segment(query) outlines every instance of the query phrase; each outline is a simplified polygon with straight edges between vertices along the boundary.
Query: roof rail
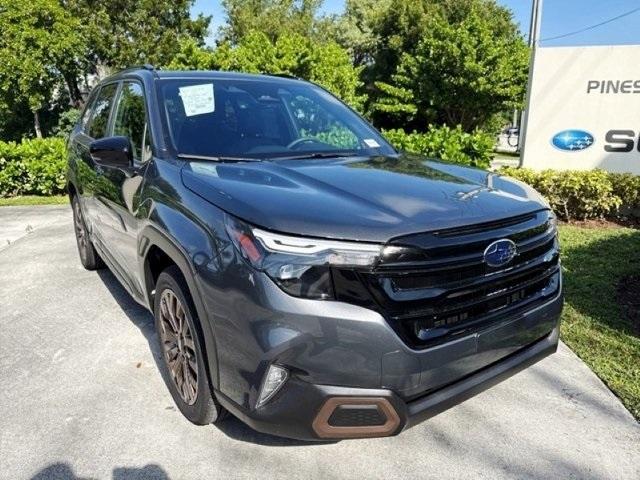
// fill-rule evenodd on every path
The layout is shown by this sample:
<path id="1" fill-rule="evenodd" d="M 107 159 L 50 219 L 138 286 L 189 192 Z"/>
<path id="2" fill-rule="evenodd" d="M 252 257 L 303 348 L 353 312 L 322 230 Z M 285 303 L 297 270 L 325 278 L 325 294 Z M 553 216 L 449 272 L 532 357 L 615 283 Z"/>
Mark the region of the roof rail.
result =
<path id="1" fill-rule="evenodd" d="M 139 65 L 133 65 L 121 70 L 115 73 L 120 73 L 129 72 L 135 70 L 141 70 L 139 69 L 147 70 L 154 73 L 154 76 L 158 77 L 157 76 L 157 69 L 151 64 L 143 64 Z"/>
<path id="2" fill-rule="evenodd" d="M 152 70 L 156 70 L 154 66 L 150 64 L 141 64 L 137 65 L 131 65 L 124 68 L 118 71 L 124 71 L 140 69 Z"/>
<path id="3" fill-rule="evenodd" d="M 270 73 L 267 75 L 271 76 L 283 78 L 286 78 L 298 80 L 305 80 L 295 75 L 294 75 L 286 73 Z"/>

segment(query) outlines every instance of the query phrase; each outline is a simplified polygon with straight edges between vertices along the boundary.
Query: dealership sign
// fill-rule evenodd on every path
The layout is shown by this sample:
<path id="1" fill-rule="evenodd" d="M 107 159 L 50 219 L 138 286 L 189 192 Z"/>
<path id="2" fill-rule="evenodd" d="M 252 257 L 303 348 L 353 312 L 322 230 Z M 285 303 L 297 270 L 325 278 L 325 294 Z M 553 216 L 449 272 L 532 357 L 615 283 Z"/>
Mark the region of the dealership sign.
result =
<path id="1" fill-rule="evenodd" d="M 599 46 L 595 47 L 547 47 L 537 48 L 529 95 L 529 107 L 522 159 L 524 166 L 536 169 L 584 169 L 601 168 L 611 171 L 640 173 L 640 53 L 640 46 Z"/>

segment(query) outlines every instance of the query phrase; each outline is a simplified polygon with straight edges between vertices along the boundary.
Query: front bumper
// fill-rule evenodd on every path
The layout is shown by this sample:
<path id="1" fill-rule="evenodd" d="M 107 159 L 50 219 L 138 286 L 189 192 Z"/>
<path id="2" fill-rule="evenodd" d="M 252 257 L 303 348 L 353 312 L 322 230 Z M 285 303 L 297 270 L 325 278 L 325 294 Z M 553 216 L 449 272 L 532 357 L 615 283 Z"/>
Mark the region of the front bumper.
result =
<path id="1" fill-rule="evenodd" d="M 299 299 L 285 294 L 267 276 L 248 270 L 235 273 L 235 288 L 230 289 L 223 283 L 203 282 L 207 312 L 217 312 L 210 320 L 215 332 L 217 363 L 210 366 L 219 372 L 219 381 L 214 387 L 216 397 L 232 413 L 257 430 L 276 435 L 306 440 L 315 440 L 393 435 L 470 397 L 550 354 L 557 349 L 560 316 L 563 302 L 561 282 L 559 292 L 545 303 L 530 310 L 507 316 L 476 331 L 443 344 L 421 350 L 409 349 L 378 312 L 350 304 Z M 318 427 L 318 419 L 327 400 L 351 398 L 374 399 L 389 405 L 397 416 L 397 421 L 388 423 L 385 431 L 349 431 Z M 286 367 L 291 376 L 277 394 L 263 406 L 256 408 L 260 387 L 269 365 L 274 363 Z"/>
<path id="2" fill-rule="evenodd" d="M 272 401 L 258 410 L 249 411 L 241 408 L 235 403 L 219 392 L 215 393 L 222 405 L 251 427 L 263 433 L 309 441 L 332 440 L 395 435 L 452 407 L 510 377 L 556 351 L 559 338 L 559 325 L 548 334 L 527 347 L 452 384 L 410 401 L 405 401 L 392 391 L 387 389 L 365 389 L 311 384 L 294 377 L 290 379 Z M 317 422 L 320 412 L 329 401 L 338 398 L 344 398 L 347 404 L 349 399 L 358 398 L 385 399 L 393 409 L 398 420 L 393 429 L 380 434 L 359 427 L 347 427 L 342 430 L 336 429 L 326 432 L 319 428 Z"/>

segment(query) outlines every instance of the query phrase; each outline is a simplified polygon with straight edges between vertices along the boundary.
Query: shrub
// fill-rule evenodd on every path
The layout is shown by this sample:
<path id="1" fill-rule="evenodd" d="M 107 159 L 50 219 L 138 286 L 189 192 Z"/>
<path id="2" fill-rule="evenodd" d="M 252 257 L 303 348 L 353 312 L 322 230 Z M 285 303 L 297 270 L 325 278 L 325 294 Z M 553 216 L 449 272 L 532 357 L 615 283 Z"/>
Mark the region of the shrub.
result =
<path id="1" fill-rule="evenodd" d="M 530 185 L 547 198 L 554 211 L 562 218 L 566 220 L 577 219 L 583 220 L 596 218 L 615 217 L 623 212 L 637 208 L 640 204 L 640 177 L 629 174 L 621 174 L 609 173 L 602 170 L 578 171 L 559 171 L 553 170 L 535 171 L 524 168 L 503 168 L 501 173 L 518 179 Z"/>
<path id="2" fill-rule="evenodd" d="M 426 133 L 411 132 L 407 133 L 399 129 L 386 130 L 382 132 L 388 140 L 398 149 L 431 157 L 445 161 L 475 167 L 488 168 L 494 152 L 495 138 L 491 135 L 481 131 L 470 133 L 464 132 L 460 126 L 453 129 L 447 126 L 437 127 L 430 125 Z"/>
<path id="3" fill-rule="evenodd" d="M 64 193 L 66 185 L 66 165 L 65 142 L 60 138 L 49 138 L 45 139 L 23 139 L 21 143 L 9 142 L 0 142 L 0 196 L 4 197 L 18 195 L 51 195 Z"/>
<path id="4" fill-rule="evenodd" d="M 621 213 L 630 213 L 635 211 L 636 215 L 640 209 L 640 176 L 627 173 L 622 174 L 616 173 L 612 173 L 610 176 L 613 188 L 613 193 L 620 198 L 622 202 Z"/>

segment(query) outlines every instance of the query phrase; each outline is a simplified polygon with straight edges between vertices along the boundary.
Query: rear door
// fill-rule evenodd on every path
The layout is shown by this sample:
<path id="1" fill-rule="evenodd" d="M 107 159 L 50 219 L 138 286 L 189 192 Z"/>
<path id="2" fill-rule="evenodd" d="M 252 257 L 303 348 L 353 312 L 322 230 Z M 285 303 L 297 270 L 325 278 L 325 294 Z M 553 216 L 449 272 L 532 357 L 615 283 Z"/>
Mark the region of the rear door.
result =
<path id="1" fill-rule="evenodd" d="M 77 168 L 78 182 L 82 189 L 83 211 L 87 223 L 94 238 L 103 238 L 103 214 L 98 195 L 101 178 L 102 167 L 95 163 L 89 152 L 89 148 L 92 141 L 102 138 L 107 135 L 111 111 L 119 83 L 110 83 L 101 86 L 94 96 L 94 101 L 88 107 L 82 120 L 81 132 L 77 134 L 74 140 L 74 149 L 77 160 Z"/>

